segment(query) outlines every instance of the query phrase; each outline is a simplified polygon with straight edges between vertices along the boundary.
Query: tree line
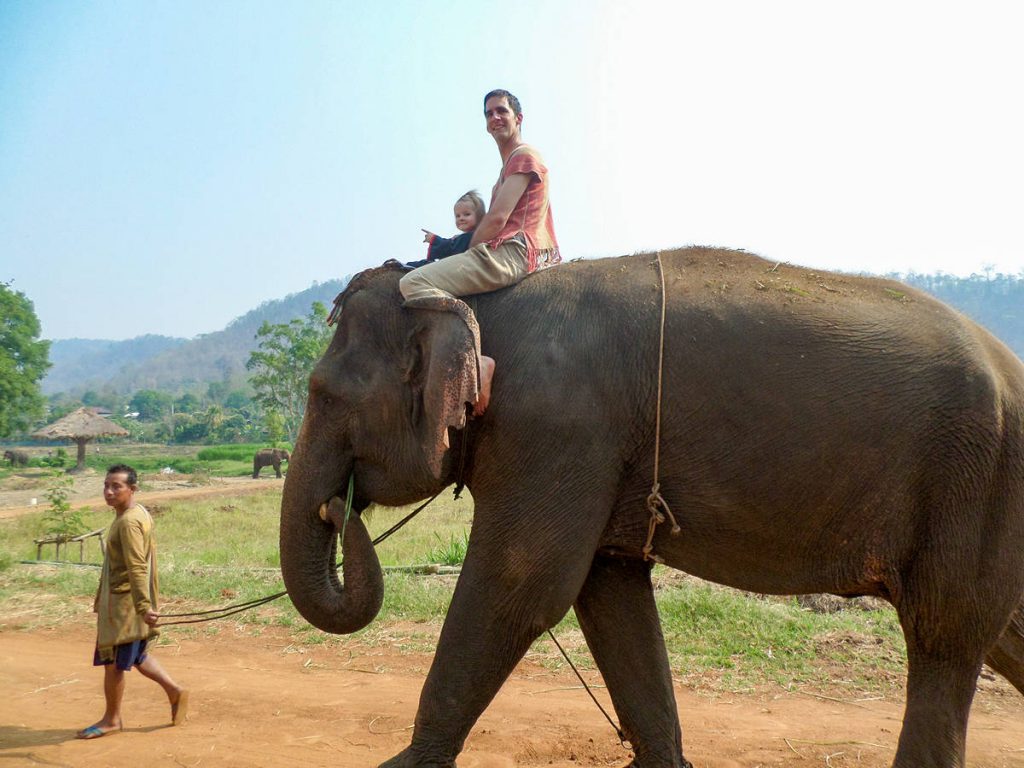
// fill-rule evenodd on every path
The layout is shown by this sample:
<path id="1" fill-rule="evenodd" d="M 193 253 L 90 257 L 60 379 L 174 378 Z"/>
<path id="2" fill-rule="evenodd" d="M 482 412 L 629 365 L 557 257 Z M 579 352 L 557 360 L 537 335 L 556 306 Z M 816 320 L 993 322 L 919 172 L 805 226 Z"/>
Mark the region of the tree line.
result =
<path id="1" fill-rule="evenodd" d="M 309 374 L 327 347 L 332 331 L 326 324 L 327 311 L 323 303 L 314 301 L 307 316 L 278 323 L 263 321 L 255 334 L 257 344 L 246 362 L 247 377 L 200 383 L 179 395 L 155 388 L 142 388 L 125 395 L 109 387 L 86 390 L 79 398 L 61 392 L 45 400 L 39 387 L 49 365 L 47 357 L 50 342 L 40 339 L 40 327 L 31 302 L 21 293 L 0 282 L 0 308 L 4 322 L 0 326 L 0 438 L 26 438 L 30 432 L 82 406 L 98 408 L 129 431 L 129 439 L 141 442 L 182 443 L 293 442 L 302 420 Z"/>

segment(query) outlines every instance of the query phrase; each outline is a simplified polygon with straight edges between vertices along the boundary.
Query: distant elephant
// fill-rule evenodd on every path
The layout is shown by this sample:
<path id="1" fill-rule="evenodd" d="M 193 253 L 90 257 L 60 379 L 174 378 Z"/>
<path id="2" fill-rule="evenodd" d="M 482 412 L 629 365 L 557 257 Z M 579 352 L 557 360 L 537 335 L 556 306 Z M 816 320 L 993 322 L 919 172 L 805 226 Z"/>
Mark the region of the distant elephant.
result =
<path id="1" fill-rule="evenodd" d="M 12 467 L 14 466 L 23 467 L 27 466 L 29 461 L 29 455 L 25 451 L 14 449 L 9 450 L 5 450 L 3 456 L 4 460 L 8 461 Z"/>
<path id="2" fill-rule="evenodd" d="M 411 745 L 384 766 L 453 766 L 471 728 L 533 641 L 574 607 L 638 766 L 686 766 L 666 650 L 650 582 L 651 557 L 703 579 L 758 593 L 879 596 L 894 604 L 904 630 L 908 657 L 907 703 L 894 766 L 963 767 L 968 714 L 983 660 L 1024 693 L 1024 365 L 991 334 L 928 295 L 893 281 L 833 274 L 773 263 L 742 252 L 693 248 L 662 254 L 582 261 L 544 270 L 510 289 L 472 297 L 480 333 L 462 301 L 431 308 L 401 308 L 398 266 L 390 264 L 358 274 L 338 299 L 336 335 L 311 376 L 307 408 L 282 496 L 280 562 L 288 593 L 303 617 L 324 631 L 350 633 L 369 623 L 382 605 L 383 577 L 368 534 L 357 514 L 344 527 L 342 581 L 334 573 L 341 501 L 352 473 L 356 513 L 372 502 L 398 506 L 426 498 L 462 476 L 476 504 L 466 558 L 421 696 Z M 490 407 L 481 418 L 464 422 L 477 388 L 477 340 L 497 364 Z M 679 528 L 669 518 L 657 525 L 645 501 L 661 495 Z M 659 374 L 663 273 L 665 310 L 663 371 Z"/>
<path id="3" fill-rule="evenodd" d="M 289 452 L 284 449 L 269 448 L 259 450 L 255 453 L 253 461 L 253 479 L 258 478 L 262 467 L 273 465 L 277 478 L 282 478 L 281 465 L 282 462 L 288 462 L 290 458 Z"/>

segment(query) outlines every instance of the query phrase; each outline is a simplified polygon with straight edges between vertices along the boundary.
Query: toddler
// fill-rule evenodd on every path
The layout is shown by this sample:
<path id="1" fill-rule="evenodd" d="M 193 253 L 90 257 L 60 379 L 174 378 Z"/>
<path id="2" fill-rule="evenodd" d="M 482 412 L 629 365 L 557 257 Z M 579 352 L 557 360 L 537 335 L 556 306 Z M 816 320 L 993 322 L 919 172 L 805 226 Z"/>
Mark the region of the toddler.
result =
<path id="1" fill-rule="evenodd" d="M 476 190 L 472 190 L 459 197 L 454 206 L 455 226 L 463 234 L 450 238 L 444 238 L 424 229 L 424 242 L 428 243 L 427 259 L 409 263 L 407 267 L 416 268 L 437 260 L 466 251 L 470 245 L 473 233 L 486 212 L 482 197 Z"/>

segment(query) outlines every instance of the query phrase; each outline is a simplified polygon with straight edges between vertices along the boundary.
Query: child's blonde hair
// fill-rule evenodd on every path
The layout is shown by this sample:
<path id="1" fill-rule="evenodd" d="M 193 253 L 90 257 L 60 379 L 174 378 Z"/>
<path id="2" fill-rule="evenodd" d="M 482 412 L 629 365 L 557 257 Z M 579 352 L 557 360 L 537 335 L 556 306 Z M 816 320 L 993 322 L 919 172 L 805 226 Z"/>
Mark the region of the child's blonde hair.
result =
<path id="1" fill-rule="evenodd" d="M 474 189 L 464 194 L 456 200 L 455 205 L 462 203 L 469 203 L 473 207 L 476 218 L 476 225 L 479 225 L 486 212 L 484 201 L 478 191 Z"/>

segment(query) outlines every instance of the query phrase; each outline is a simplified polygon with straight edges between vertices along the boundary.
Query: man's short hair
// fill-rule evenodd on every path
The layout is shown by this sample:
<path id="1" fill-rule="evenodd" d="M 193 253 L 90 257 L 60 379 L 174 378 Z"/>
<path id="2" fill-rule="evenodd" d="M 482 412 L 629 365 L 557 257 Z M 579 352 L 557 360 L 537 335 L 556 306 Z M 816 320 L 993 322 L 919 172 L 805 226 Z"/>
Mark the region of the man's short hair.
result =
<path id="1" fill-rule="evenodd" d="M 136 470 L 132 467 L 125 464 L 116 464 L 107 468 L 107 474 L 125 474 L 128 485 L 131 486 L 137 485 L 138 480 Z"/>
<path id="2" fill-rule="evenodd" d="M 508 91 L 503 89 L 496 89 L 489 92 L 484 98 L 484 108 L 486 111 L 486 104 L 489 99 L 496 97 L 502 97 L 506 98 L 508 105 L 516 116 L 521 116 L 522 112 L 519 100 L 512 94 Z"/>

